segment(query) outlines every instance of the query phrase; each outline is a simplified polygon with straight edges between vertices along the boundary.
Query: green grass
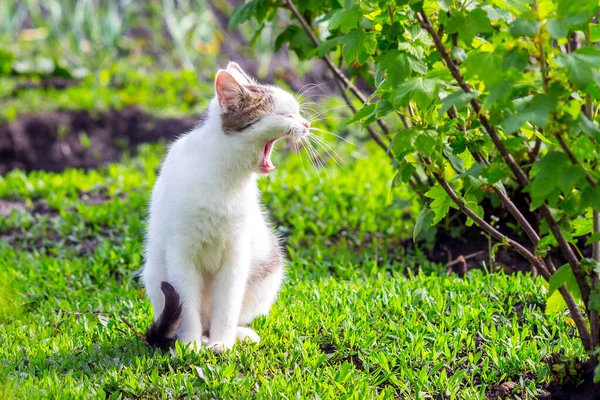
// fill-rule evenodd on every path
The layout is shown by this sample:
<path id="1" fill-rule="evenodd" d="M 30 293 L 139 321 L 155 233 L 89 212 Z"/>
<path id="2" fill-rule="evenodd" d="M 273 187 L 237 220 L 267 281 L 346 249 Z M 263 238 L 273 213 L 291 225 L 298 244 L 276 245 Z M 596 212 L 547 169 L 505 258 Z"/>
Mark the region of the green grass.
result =
<path id="1" fill-rule="evenodd" d="M 529 275 L 487 274 L 476 270 L 463 278 L 445 275 L 439 266 L 431 265 L 418 256 L 409 256 L 398 246 L 399 240 L 410 236 L 413 222 L 403 217 L 417 213 L 419 204 L 404 187 L 389 190 L 394 171 L 380 151 L 370 147 L 342 152 L 347 163 L 344 169 L 331 165 L 318 176 L 305 157 L 277 152 L 277 170 L 261 182 L 264 203 L 285 240 L 289 254 L 287 281 L 269 317 L 256 319 L 253 326 L 262 337 L 261 345 L 239 344 L 220 358 L 207 351 L 196 353 L 180 347 L 176 354 L 148 349 L 119 318 L 124 316 L 140 333 L 152 322 L 151 308 L 140 285 L 134 281 L 134 273 L 141 265 L 146 203 L 165 147 L 161 145 L 144 146 L 139 156 L 93 171 L 68 170 L 61 174 L 13 171 L 0 179 L 0 198 L 23 201 L 31 207 L 47 202 L 53 212 L 37 215 L 21 209 L 0 220 L 0 232 L 16 234 L 11 246 L 0 245 L 0 344 L 0 383 L 9 398 L 178 398 L 194 396 L 204 398 L 377 398 L 482 398 L 497 385 L 510 380 L 518 384 L 513 391 L 523 398 L 535 398 L 549 375 L 543 358 L 554 351 L 573 357 L 582 355 L 582 349 L 567 316 L 544 317 L 545 284 Z M 81 243 L 94 243 L 91 249 Z M 520 318 L 516 309 L 524 309 Z"/>

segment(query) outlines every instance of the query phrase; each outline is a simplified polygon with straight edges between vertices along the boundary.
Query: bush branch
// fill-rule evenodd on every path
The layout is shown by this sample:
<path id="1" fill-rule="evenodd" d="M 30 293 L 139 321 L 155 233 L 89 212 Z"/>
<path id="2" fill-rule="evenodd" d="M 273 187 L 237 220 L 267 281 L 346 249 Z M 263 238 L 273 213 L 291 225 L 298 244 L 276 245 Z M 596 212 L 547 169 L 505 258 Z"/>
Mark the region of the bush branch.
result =
<path id="1" fill-rule="evenodd" d="M 471 210 L 456 194 L 452 188 L 442 176 L 434 173 L 436 179 L 452 200 L 459 208 L 462 212 L 472 219 L 487 233 L 499 241 L 507 244 L 539 270 L 545 279 L 549 280 L 550 274 L 541 260 L 517 242 L 509 238 L 498 231 Z M 565 301 L 570 312 L 572 318 L 575 323 L 584 347 L 588 351 L 592 349 L 591 344 L 591 338 L 585 322 L 585 319 L 571 294 L 567 290 L 563 285 L 558 289 Z M 429 160 L 425 160 L 426 164 L 430 164 Z"/>
<path id="2" fill-rule="evenodd" d="M 583 301 L 587 306 L 590 293 L 590 288 L 587 282 L 584 274 L 579 265 L 579 260 L 566 240 L 559 225 L 553 217 L 551 212 L 547 205 L 543 204 L 540 209 L 559 245 L 563 253 L 571 266 L 581 292 Z M 517 183 L 523 187 L 527 186 L 530 182 L 526 174 L 503 144 L 500 136 L 493 125 L 491 125 L 487 117 L 476 98 L 472 98 L 470 103 L 486 132 L 515 176 Z M 425 12 L 421 10 L 417 15 L 417 17 L 423 29 L 427 30 L 434 42 L 436 47 L 446 64 L 452 75 L 461 88 L 468 94 L 472 91 L 457 67 L 450 57 L 443 44 L 440 37 L 433 27 Z"/>

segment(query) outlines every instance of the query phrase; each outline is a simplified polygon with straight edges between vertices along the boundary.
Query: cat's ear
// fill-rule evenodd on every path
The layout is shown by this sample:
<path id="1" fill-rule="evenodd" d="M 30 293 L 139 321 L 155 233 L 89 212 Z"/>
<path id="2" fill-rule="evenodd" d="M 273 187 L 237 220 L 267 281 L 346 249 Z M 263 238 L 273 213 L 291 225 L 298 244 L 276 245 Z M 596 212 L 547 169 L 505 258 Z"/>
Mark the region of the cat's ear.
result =
<path id="1" fill-rule="evenodd" d="M 233 75 L 240 84 L 245 85 L 250 85 L 255 83 L 253 79 L 249 76 L 243 70 L 240 65 L 232 61 L 228 63 L 226 70 Z"/>
<path id="2" fill-rule="evenodd" d="M 242 86 L 231 73 L 225 70 L 219 70 L 216 75 L 215 82 L 216 93 L 219 104 L 223 110 L 223 111 L 228 112 L 243 100 L 245 90 Z"/>

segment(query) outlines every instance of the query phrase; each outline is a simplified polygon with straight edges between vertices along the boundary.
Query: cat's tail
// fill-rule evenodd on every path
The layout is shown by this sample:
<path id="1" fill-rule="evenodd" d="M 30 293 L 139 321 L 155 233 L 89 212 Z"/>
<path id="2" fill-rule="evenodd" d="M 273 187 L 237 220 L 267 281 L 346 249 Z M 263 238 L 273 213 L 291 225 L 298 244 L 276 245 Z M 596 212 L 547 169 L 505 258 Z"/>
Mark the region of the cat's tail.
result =
<path id="1" fill-rule="evenodd" d="M 179 295 L 173 286 L 164 280 L 161 284 L 161 289 L 165 297 L 165 304 L 163 310 L 154 323 L 146 329 L 146 339 L 149 345 L 164 349 L 173 348 L 177 337 L 177 333 L 180 327 L 182 319 L 182 308 Z"/>

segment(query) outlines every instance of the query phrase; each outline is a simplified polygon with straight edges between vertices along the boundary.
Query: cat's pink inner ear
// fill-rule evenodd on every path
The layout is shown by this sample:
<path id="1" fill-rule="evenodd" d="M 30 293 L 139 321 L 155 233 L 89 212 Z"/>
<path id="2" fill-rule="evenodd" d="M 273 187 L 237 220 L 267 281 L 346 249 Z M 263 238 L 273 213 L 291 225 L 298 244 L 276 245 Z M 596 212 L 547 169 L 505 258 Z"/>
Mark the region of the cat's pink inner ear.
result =
<path id="1" fill-rule="evenodd" d="M 239 65 L 235 62 L 229 62 L 226 69 L 229 72 L 235 77 L 240 84 L 246 85 L 250 85 L 252 82 L 252 80 Z"/>
<path id="2" fill-rule="evenodd" d="M 215 84 L 218 102 L 221 107 L 226 111 L 229 106 L 238 101 L 243 92 L 243 88 L 230 73 L 224 70 L 219 70 L 215 79 Z"/>

